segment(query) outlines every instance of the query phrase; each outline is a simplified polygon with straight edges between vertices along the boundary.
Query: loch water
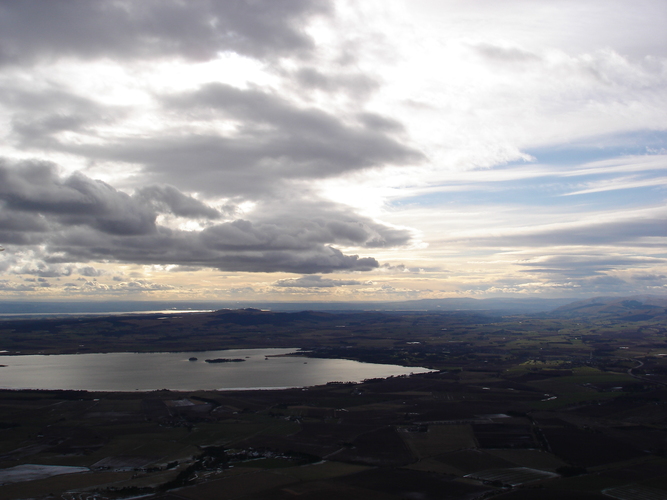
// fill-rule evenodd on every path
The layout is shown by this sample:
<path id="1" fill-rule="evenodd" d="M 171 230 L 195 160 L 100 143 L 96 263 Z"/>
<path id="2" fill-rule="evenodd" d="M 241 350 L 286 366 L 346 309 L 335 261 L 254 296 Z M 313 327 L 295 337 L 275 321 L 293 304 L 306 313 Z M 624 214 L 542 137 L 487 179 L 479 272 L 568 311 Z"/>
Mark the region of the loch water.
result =
<path id="1" fill-rule="evenodd" d="M 196 352 L 161 353 L 123 353 L 48 355 L 0 355 L 0 381 L 0 389 L 57 389 L 99 391 L 148 391 L 164 389 L 185 391 L 198 390 L 219 390 L 264 389 L 313 386 L 334 382 L 357 382 L 367 379 L 426 372 L 431 371 L 425 368 L 369 363 L 340 359 L 311 358 L 286 355 L 296 352 L 298 348 L 269 348 L 265 349 L 236 349 Z M 205 359 L 244 359 L 244 362 L 206 363 Z"/>

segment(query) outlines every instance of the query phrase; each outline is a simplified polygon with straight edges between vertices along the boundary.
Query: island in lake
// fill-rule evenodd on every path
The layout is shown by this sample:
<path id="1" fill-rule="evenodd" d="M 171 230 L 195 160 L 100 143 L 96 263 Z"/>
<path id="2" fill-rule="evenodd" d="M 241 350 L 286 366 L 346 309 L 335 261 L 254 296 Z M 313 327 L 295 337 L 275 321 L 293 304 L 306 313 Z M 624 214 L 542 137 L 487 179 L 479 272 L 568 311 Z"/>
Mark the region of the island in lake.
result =
<path id="1" fill-rule="evenodd" d="M 213 359 L 206 359 L 205 362 L 208 363 L 219 363 L 238 362 L 244 362 L 245 360 L 246 359 L 237 358 L 233 359 L 227 358 L 217 358 Z"/>

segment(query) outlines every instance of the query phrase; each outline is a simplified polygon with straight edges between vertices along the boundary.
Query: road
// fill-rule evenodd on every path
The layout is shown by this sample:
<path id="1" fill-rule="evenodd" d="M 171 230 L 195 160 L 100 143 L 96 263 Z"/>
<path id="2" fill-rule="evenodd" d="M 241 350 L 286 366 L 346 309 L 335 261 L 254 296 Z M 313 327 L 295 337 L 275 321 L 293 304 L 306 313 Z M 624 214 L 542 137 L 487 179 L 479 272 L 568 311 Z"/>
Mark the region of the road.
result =
<path id="1" fill-rule="evenodd" d="M 633 373 L 633 370 L 640 368 L 644 365 L 643 361 L 636 359 L 629 359 L 632 361 L 637 361 L 638 365 L 627 370 L 628 375 L 641 381 L 649 383 L 667 387 L 667 383 L 657 381 L 648 379 L 640 376 Z M 630 358 L 625 358 L 628 359 Z"/>

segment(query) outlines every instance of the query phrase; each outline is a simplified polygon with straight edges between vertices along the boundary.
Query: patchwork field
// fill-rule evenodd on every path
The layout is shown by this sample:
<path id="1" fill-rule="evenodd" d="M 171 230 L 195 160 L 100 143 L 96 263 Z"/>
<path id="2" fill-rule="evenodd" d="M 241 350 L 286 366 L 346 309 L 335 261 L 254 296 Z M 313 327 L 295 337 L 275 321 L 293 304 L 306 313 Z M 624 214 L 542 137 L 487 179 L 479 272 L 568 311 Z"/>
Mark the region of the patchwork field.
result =
<path id="1" fill-rule="evenodd" d="M 506 500 L 554 499 L 667 498 L 667 391 L 662 378 L 667 372 L 667 331 L 662 325 L 640 322 L 602 326 L 577 320 L 503 317 L 458 313 L 418 313 L 298 314 L 292 317 L 252 310 L 188 316 L 158 321 L 151 317 L 0 322 L 0 349 L 51 352 L 76 352 L 83 336 L 102 350 L 182 349 L 298 345 L 311 348 L 310 355 L 436 367 L 433 373 L 284 390 L 103 393 L 76 391 L 0 391 L 0 483 L 0 499 L 107 499 L 141 497 L 152 499 L 379 499 L 469 499 L 484 495 Z M 55 476 L 28 475 L 40 470 L 74 472 Z"/>

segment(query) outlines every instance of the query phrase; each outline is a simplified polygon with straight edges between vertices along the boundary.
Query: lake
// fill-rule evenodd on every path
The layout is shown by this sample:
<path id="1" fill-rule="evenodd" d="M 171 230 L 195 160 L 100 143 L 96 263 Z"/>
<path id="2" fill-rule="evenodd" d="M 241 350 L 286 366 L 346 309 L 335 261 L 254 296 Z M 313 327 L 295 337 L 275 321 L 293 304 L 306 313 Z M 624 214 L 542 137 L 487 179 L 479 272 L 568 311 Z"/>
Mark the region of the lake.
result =
<path id="1" fill-rule="evenodd" d="M 34 355 L 0 356 L 0 378 L 0 389 L 60 389 L 98 391 L 149 391 L 163 389 L 187 391 L 207 390 L 270 389 L 320 385 L 335 381 L 356 382 L 371 378 L 379 378 L 431 371 L 425 368 L 380 364 L 364 363 L 348 360 L 284 356 L 299 350 L 284 348 L 269 348 L 265 349 L 236 349 L 196 352 L 164 353 L 114 353 L 58 355 Z M 244 359 L 244 362 L 206 363 L 205 359 Z M 190 357 L 196 357 L 198 361 L 189 361 Z"/>

